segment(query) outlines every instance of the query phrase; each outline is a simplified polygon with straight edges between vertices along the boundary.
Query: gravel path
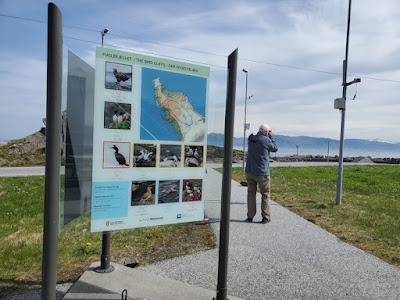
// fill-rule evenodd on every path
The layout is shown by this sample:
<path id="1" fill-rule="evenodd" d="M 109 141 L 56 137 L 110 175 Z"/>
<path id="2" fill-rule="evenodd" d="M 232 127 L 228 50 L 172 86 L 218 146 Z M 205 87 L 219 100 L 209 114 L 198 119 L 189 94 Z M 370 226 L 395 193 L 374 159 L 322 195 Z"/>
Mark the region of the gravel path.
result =
<path id="1" fill-rule="evenodd" d="M 400 299 L 400 269 L 339 240 L 334 236 L 275 203 L 272 204 L 272 222 L 268 224 L 250 223 L 243 222 L 246 216 L 246 189 L 233 181 L 232 190 L 228 286 L 228 293 L 246 299 Z M 215 289 L 216 285 L 218 257 L 218 249 L 164 261 L 142 269 L 163 276 L 207 288 Z M 206 212 L 211 216 L 219 215 L 218 198 L 218 186 L 221 182 L 221 176 L 213 170 L 209 170 L 206 182 L 208 189 L 205 193 L 210 199 L 206 204 Z M 217 236 L 219 235 L 219 225 L 217 221 L 212 226 Z M 257 222 L 261 218 L 258 211 Z"/>

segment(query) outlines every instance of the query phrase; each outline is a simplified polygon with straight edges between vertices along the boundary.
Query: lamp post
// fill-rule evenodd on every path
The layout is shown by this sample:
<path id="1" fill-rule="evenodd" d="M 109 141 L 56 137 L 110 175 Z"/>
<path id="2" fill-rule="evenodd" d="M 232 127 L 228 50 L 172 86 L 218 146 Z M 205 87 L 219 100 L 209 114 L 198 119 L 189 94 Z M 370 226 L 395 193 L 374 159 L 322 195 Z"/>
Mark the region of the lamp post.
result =
<path id="1" fill-rule="evenodd" d="M 99 273 L 108 273 L 113 272 L 114 268 L 110 263 L 110 231 L 106 231 L 102 233 L 102 251 L 100 261 L 101 262 L 100 267 L 96 268 L 95 271 Z M 101 46 L 103 49 L 104 40 L 104 36 L 110 31 L 106 28 L 104 28 L 101 32 Z"/>
<path id="2" fill-rule="evenodd" d="M 110 31 L 106 28 L 104 28 L 101 32 L 101 36 L 102 40 L 101 41 L 101 47 L 103 47 L 104 40 L 104 36 Z"/>
<path id="3" fill-rule="evenodd" d="M 328 140 L 327 155 L 327 162 L 329 162 L 329 157 L 330 145 L 330 141 Z"/>
<path id="4" fill-rule="evenodd" d="M 340 136 L 339 155 L 339 159 L 337 177 L 336 200 L 336 205 L 341 205 L 342 199 L 342 192 L 343 170 L 343 156 L 344 138 L 345 118 L 346 102 L 346 98 L 347 86 L 352 85 L 350 84 L 361 82 L 361 78 L 355 78 L 352 82 L 347 82 L 347 73 L 348 59 L 349 37 L 350 28 L 351 10 L 351 0 L 349 0 L 348 12 L 347 29 L 346 42 L 345 59 L 343 62 L 343 75 L 342 88 L 343 86 L 342 94 L 342 98 L 335 99 L 335 108 L 341 110 L 341 127 Z"/>
<path id="5" fill-rule="evenodd" d="M 253 96 L 254 95 L 247 96 L 248 84 L 248 70 L 244 69 L 242 70 L 246 75 L 245 94 L 245 103 L 244 122 L 244 127 L 243 146 L 243 160 L 242 164 L 243 170 L 245 167 L 245 160 L 246 142 L 246 130 L 250 128 L 247 128 L 246 118 L 247 114 L 247 101 L 251 99 Z"/>

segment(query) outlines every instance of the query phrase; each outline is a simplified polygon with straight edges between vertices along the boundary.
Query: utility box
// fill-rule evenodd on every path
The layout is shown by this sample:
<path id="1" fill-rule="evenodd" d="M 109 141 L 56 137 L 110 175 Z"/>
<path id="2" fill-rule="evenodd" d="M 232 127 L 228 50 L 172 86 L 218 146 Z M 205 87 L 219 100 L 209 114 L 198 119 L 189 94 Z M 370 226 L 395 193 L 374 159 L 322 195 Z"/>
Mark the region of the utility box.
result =
<path id="1" fill-rule="evenodd" d="M 343 98 L 336 98 L 334 101 L 334 108 L 336 109 L 340 109 L 340 110 L 345 108 L 345 99 Z"/>

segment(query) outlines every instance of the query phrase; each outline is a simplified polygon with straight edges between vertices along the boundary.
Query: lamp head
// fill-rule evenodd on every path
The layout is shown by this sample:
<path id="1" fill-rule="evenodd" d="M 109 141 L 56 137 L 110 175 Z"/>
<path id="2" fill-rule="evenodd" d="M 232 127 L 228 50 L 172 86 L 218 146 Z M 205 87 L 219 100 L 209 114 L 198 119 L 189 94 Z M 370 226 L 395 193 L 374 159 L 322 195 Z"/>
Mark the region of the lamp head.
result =
<path id="1" fill-rule="evenodd" d="M 105 28 L 101 31 L 102 35 L 104 35 L 110 31 L 106 28 Z"/>
<path id="2" fill-rule="evenodd" d="M 246 73 L 247 73 L 249 72 L 245 69 L 241 70 Z"/>

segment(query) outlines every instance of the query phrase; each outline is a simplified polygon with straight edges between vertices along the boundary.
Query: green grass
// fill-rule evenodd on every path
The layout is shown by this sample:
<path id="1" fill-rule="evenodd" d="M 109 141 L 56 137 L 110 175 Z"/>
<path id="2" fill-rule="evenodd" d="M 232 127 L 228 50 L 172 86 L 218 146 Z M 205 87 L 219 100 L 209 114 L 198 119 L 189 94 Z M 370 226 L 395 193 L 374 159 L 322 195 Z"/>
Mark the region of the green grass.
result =
<path id="1" fill-rule="evenodd" d="M 20 288 L 27 288 L 39 284 L 41 279 L 42 237 L 44 177 L 40 176 L 0 178 L 0 234 L 1 238 L 0 249 L 0 298 L 5 294 Z M 135 229 L 113 232 L 111 236 L 111 249 L 112 261 L 117 261 L 123 257 L 135 257 L 141 265 L 173 257 L 190 254 L 215 247 L 214 235 L 209 225 L 201 225 L 188 223 Z M 101 233 L 92 234 L 89 228 L 90 216 L 86 215 L 66 225 L 60 236 L 58 246 L 58 282 L 75 281 L 91 263 L 99 260 L 101 251 Z"/>
<path id="2" fill-rule="evenodd" d="M 400 266 L 400 166 L 345 166 L 344 171 L 342 206 L 335 206 L 336 179 L 336 167 L 315 167 L 271 168 L 271 185 L 272 199 L 305 218 L 331 232 L 341 239 L 377 256 L 392 264 Z M 238 181 L 244 179 L 242 168 L 233 168 L 233 178 Z"/>

